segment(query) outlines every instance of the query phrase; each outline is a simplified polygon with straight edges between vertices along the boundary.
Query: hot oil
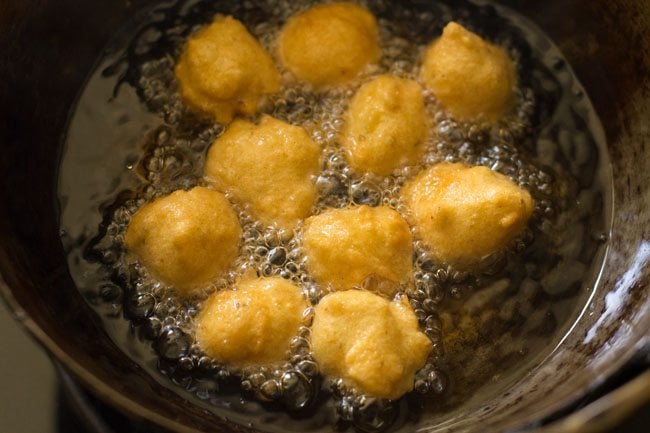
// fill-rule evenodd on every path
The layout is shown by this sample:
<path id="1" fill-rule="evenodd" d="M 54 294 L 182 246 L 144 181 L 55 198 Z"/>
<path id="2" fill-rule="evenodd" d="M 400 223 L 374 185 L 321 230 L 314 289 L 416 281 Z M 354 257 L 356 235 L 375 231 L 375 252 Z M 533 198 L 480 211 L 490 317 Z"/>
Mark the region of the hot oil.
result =
<path id="1" fill-rule="evenodd" d="M 171 290 L 148 276 L 143 268 L 124 259 L 123 236 L 131 216 L 142 204 L 177 189 L 200 185 L 206 149 L 225 129 L 186 110 L 178 93 L 172 69 L 187 37 L 217 13 L 230 14 L 241 20 L 271 53 L 278 30 L 287 17 L 310 4 L 269 0 L 256 2 L 169 1 L 128 25 L 106 52 L 81 95 L 69 127 L 60 174 L 59 193 L 62 206 L 62 238 L 69 252 L 70 270 L 80 290 L 102 317 L 114 341 L 165 385 L 232 420 L 272 431 L 327 431 L 354 426 L 364 431 L 413 429 L 413 424 L 430 418 L 440 423 L 456 409 L 480 404 L 499 395 L 551 351 L 575 319 L 593 289 L 604 253 L 608 218 L 607 157 L 599 124 L 589 102 L 557 49 L 531 23 L 500 7 L 440 2 L 373 2 L 367 5 L 379 20 L 383 55 L 379 65 L 348 86 L 318 94 L 299 84 L 289 84 L 263 112 L 305 128 L 322 148 L 322 169 L 315 181 L 320 194 L 313 213 L 354 204 L 386 205 L 404 213 L 399 193 L 402 185 L 422 167 L 407 167 L 387 179 L 353 174 L 335 140 L 348 102 L 361 83 L 382 72 L 416 79 L 420 53 L 452 19 L 507 49 L 518 65 L 520 81 L 514 113 L 495 126 L 454 122 L 428 94 L 427 106 L 432 130 L 423 167 L 442 161 L 489 166 L 530 191 L 537 205 L 528 231 L 504 250 L 487 258 L 473 272 L 461 272 L 433 261 L 425 246 L 415 240 L 414 287 L 407 293 L 423 330 L 435 348 L 425 367 L 416 376 L 414 392 L 395 403 L 362 396 L 335 379 L 322 380 L 309 350 L 309 326 L 313 311 L 306 309 L 303 327 L 292 341 L 288 362 L 270 368 L 237 370 L 228 368 L 203 355 L 193 338 L 193 320 L 207 294 L 233 284 L 241 274 L 278 275 L 298 283 L 313 304 L 325 294 L 310 278 L 300 246 L 300 227 L 295 232 L 266 227 L 254 219 L 245 208 L 233 203 L 244 230 L 240 257 L 229 275 L 191 300 L 179 301 Z"/>

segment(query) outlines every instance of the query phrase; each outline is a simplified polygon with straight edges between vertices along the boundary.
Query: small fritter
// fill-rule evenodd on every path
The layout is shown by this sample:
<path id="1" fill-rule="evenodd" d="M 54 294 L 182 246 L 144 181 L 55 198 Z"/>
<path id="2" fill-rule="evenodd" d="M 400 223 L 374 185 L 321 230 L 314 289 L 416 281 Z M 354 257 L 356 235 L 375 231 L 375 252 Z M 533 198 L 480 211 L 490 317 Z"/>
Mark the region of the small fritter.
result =
<path id="1" fill-rule="evenodd" d="M 196 187 L 188 191 L 179 190 L 146 204 L 134 214 L 126 231 L 125 244 L 128 251 L 134 254 L 154 277 L 167 284 L 174 286 L 180 295 L 187 295 L 194 289 L 204 287 L 225 273 L 232 265 L 238 253 L 241 233 L 241 228 L 236 215 L 229 202 L 223 194 L 203 187 Z"/>
<path id="2" fill-rule="evenodd" d="M 252 115 L 256 113 L 268 95 L 278 92 L 280 88 L 280 78 L 270 56 L 249 32 L 241 22 L 231 17 L 217 16 L 213 22 L 189 38 L 176 66 L 175 72 L 183 99 L 194 109 L 212 116 L 220 123 L 228 124 L 236 114 Z"/>
<path id="3" fill-rule="evenodd" d="M 342 84 L 354 78 L 368 65 L 378 61 L 381 54 L 379 43 L 377 23 L 373 15 L 364 7 L 350 3 L 331 3 L 315 6 L 290 18 L 283 28 L 279 37 L 279 57 L 286 68 L 298 79 L 309 83 L 317 88 Z"/>
<path id="4" fill-rule="evenodd" d="M 504 247 L 524 230 L 533 211 L 533 201 L 529 192 L 515 184 L 508 177 L 482 166 L 469 167 L 462 164 L 441 163 L 421 172 L 417 177 L 406 184 L 403 190 L 403 197 L 409 209 L 409 220 L 415 227 L 418 235 L 428 246 L 438 261 L 464 267 L 469 266 L 479 261 L 484 257 Z"/>
<path id="5" fill-rule="evenodd" d="M 363 85 L 351 100 L 345 119 L 345 124 L 341 138 L 342 145 L 347 154 L 348 160 L 352 169 L 358 172 L 368 172 L 387 177 L 394 170 L 404 166 L 417 164 L 424 151 L 424 144 L 427 134 L 427 123 L 422 89 L 417 82 L 388 75 L 382 75 Z"/>
<path id="6" fill-rule="evenodd" d="M 366 291 L 351 290 L 332 293 L 325 296 L 315 308 L 311 337 L 313 355 L 324 374 L 342 378 L 362 392 L 380 398 L 396 399 L 413 389 L 415 372 L 423 366 L 432 348 L 431 342 L 419 329 L 417 319 L 406 298 L 392 302 L 384 298 Z"/>
<path id="7" fill-rule="evenodd" d="M 315 178 L 319 169 L 320 148 L 311 139 L 304 129 L 264 115 L 258 124 L 238 119 L 231 124 L 224 134 L 215 140 L 208 153 L 204 173 L 208 180 L 215 183 L 217 188 L 231 192 L 240 203 L 250 206 L 253 215 L 267 225 L 276 225 L 281 228 L 292 229 L 299 220 L 309 215 L 317 194 Z"/>
<path id="8" fill-rule="evenodd" d="M 216 292 L 206 300 L 197 319 L 196 332 L 197 341 L 206 354 L 221 362 L 234 366 L 241 367 L 252 365 L 274 364 L 284 360 L 288 351 L 291 338 L 296 335 L 301 324 L 303 313 L 307 306 L 299 287 L 280 277 L 250 279 L 239 282 L 235 290 L 229 289 Z"/>
<path id="9" fill-rule="evenodd" d="M 452 116 L 460 120 L 485 120 L 491 122 L 498 121 L 512 105 L 513 96 L 517 83 L 516 69 L 512 61 L 503 49 L 487 42 L 480 37 L 454 22 L 450 22 L 444 29 L 442 35 L 428 47 L 424 57 L 420 78 Z"/>
<path id="10" fill-rule="evenodd" d="M 355 287 L 362 287 L 390 294 L 394 293 L 400 284 L 405 284 L 410 281 L 412 270 L 412 237 L 408 224 L 399 213 L 392 209 L 384 206 L 378 207 L 358 206 L 344 209 L 333 209 L 312 217 L 306 220 L 302 236 L 309 271 L 316 282 L 333 290 L 346 290 Z"/>

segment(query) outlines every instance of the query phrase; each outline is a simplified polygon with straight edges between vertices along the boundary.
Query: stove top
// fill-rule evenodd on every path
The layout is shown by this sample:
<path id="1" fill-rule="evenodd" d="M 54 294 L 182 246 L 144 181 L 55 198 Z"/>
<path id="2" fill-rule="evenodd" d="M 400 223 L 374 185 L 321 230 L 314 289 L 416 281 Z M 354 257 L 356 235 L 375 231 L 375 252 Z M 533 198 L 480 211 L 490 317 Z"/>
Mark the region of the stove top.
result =
<path id="1" fill-rule="evenodd" d="M 58 364 L 55 368 L 59 382 L 56 398 L 57 402 L 56 419 L 56 433 L 70 433 L 74 432 L 85 433 L 171 433 L 166 430 L 143 421 L 131 419 L 110 406 L 106 404 L 84 389 L 65 371 Z"/>

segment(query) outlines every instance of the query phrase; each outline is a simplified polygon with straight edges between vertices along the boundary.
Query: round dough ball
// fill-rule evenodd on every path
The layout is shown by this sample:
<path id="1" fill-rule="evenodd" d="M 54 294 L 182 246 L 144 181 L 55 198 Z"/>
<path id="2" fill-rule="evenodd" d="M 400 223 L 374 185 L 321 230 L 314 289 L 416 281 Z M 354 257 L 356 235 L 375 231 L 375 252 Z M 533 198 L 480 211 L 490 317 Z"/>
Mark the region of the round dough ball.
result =
<path id="1" fill-rule="evenodd" d="M 328 285 L 331 290 L 347 290 L 357 286 L 392 295 L 400 284 L 406 284 L 411 280 L 412 268 L 412 237 L 408 224 L 399 213 L 388 207 L 377 207 L 359 206 L 343 209 L 333 209 L 312 217 L 306 220 L 302 236 L 308 269 L 315 281 L 322 285 Z"/>
<path id="2" fill-rule="evenodd" d="M 414 179 L 406 184 L 403 191 L 403 197 L 410 210 L 409 220 L 415 227 L 419 236 L 428 246 L 438 261 L 466 267 L 479 261 L 484 257 L 502 248 L 523 231 L 533 211 L 533 201 L 528 191 L 519 187 L 505 176 L 482 166 L 470 167 L 460 164 L 441 163 L 422 172 Z"/>
<path id="3" fill-rule="evenodd" d="M 315 6 L 290 18 L 283 28 L 279 37 L 279 57 L 286 68 L 299 79 L 318 87 L 337 85 L 353 79 L 369 64 L 376 63 L 381 56 L 376 18 L 366 9 L 353 3 L 332 3 Z"/>
<path id="4" fill-rule="evenodd" d="M 296 335 L 301 324 L 303 313 L 308 306 L 302 295 L 301 289 L 290 282 L 280 277 L 247 279 L 240 282 L 235 290 L 225 290 L 214 293 L 205 303 L 197 319 L 196 332 L 197 341 L 206 354 L 221 362 L 240 367 L 251 365 L 270 364 L 280 362 L 286 358 L 291 338 Z"/>
<path id="5" fill-rule="evenodd" d="M 315 178 L 319 169 L 320 148 L 311 139 L 304 129 L 264 115 L 258 125 L 242 120 L 235 120 L 221 137 L 216 139 L 208 153 L 205 168 L 205 176 L 210 180 L 216 182 L 219 187 L 232 192 L 237 200 L 250 206 L 253 215 L 268 225 L 275 224 L 282 228 L 291 228 L 301 219 L 309 215 L 317 194 Z"/>
<path id="6" fill-rule="evenodd" d="M 188 40 L 176 66 L 175 72 L 183 99 L 195 109 L 211 115 L 219 122 L 225 124 L 229 123 L 235 114 L 254 115 L 267 96 L 280 90 L 280 78 L 270 56 L 247 30 L 242 23 L 231 17 L 217 16 L 212 23 L 195 34 Z"/>
<path id="7" fill-rule="evenodd" d="M 364 393 L 381 398 L 395 399 L 412 390 L 416 371 L 423 367 L 432 348 L 430 340 L 419 330 L 417 319 L 406 298 L 392 302 L 379 296 L 365 291 L 352 290 L 327 294 L 316 307 L 311 335 L 312 353 L 324 374 L 342 378 Z"/>
<path id="8" fill-rule="evenodd" d="M 369 172 L 383 176 L 390 175 L 396 168 L 416 164 L 424 152 L 424 141 L 427 135 L 427 123 L 422 90 L 418 82 L 389 75 L 382 75 L 363 85 L 351 100 L 346 116 L 346 122 L 342 134 L 341 143 L 347 154 L 350 165 L 356 172 Z"/>
<path id="9" fill-rule="evenodd" d="M 499 120 L 511 106 L 514 92 L 517 82 L 515 66 L 504 50 L 484 40 L 455 22 L 450 22 L 444 29 L 441 37 L 430 45 L 425 54 L 421 71 L 421 79 L 453 117 L 462 120 L 486 120 L 492 122 Z"/>
<path id="10" fill-rule="evenodd" d="M 241 230 L 236 214 L 223 194 L 203 187 L 196 187 L 188 191 L 179 190 L 145 205 L 134 214 L 127 229 L 125 239 L 126 248 L 135 255 L 153 276 L 165 283 L 173 286 L 183 295 L 189 294 L 193 289 L 205 286 L 219 277 L 229 269 L 238 254 Z"/>

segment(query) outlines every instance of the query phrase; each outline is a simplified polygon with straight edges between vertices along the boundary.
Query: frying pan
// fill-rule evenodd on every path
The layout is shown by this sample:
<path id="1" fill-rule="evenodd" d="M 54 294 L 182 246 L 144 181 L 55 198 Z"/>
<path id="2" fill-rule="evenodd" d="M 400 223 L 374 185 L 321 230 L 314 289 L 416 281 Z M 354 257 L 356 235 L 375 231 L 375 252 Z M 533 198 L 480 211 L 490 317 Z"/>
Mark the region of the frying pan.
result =
<path id="1" fill-rule="evenodd" d="M 255 432 L 245 425 L 236 425 L 172 392 L 120 351 L 77 290 L 68 271 L 59 233 L 59 205 L 56 198 L 57 171 L 66 121 L 76 95 L 100 52 L 121 25 L 154 2 L 143 0 L 4 0 L 0 5 L 0 227 L 0 289 L 16 318 L 56 359 L 101 398 L 134 415 L 178 432 Z M 578 322 L 556 351 L 506 394 L 487 402 L 480 412 L 471 406 L 442 428 L 433 422 L 423 431 L 524 431 L 538 429 L 552 431 L 594 431 L 650 398 L 650 378 L 647 371 L 650 334 L 650 42 L 650 3 L 632 0 L 544 1 L 509 0 L 503 3 L 533 20 L 556 42 L 575 70 L 603 123 L 612 163 L 614 186 L 613 224 L 601 282 Z M 608 385 L 624 378 L 626 384 L 579 411 Z"/>

